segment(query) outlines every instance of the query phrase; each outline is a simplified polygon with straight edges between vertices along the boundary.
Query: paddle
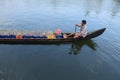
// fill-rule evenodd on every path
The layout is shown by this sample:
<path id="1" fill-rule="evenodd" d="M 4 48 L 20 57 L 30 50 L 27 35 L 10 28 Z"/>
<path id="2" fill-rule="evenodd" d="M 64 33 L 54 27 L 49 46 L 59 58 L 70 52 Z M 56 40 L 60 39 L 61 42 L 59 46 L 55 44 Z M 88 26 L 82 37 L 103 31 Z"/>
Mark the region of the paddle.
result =
<path id="1" fill-rule="evenodd" d="M 77 27 L 75 24 L 75 32 L 76 34 Z"/>

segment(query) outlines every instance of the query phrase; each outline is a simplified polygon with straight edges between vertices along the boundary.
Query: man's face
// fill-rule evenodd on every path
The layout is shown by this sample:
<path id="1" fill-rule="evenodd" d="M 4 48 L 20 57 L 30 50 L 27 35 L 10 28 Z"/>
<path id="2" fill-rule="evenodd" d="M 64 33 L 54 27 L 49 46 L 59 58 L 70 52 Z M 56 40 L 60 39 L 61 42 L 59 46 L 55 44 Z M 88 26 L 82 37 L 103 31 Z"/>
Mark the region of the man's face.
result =
<path id="1" fill-rule="evenodd" d="M 85 23 L 81 22 L 81 25 L 84 26 L 84 24 Z"/>

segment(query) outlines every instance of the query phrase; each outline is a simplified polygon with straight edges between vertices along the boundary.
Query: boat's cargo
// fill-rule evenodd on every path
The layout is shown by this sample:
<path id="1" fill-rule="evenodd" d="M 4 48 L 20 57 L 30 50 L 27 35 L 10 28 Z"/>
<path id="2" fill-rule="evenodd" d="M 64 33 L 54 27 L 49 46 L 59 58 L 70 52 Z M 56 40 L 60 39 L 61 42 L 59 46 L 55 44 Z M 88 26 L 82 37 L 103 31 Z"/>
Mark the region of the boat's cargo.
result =
<path id="1" fill-rule="evenodd" d="M 78 41 L 84 40 L 88 40 L 96 37 L 100 35 L 104 32 L 106 28 L 101 28 L 103 29 L 94 30 L 96 31 L 88 32 L 87 34 L 84 38 L 82 37 L 77 38 L 75 39 L 72 37 L 65 38 L 65 35 L 63 34 L 71 34 L 69 33 L 62 33 L 58 35 L 53 33 L 46 33 L 46 35 L 0 35 L 0 44 L 44 44 L 59 43 L 64 43 Z"/>

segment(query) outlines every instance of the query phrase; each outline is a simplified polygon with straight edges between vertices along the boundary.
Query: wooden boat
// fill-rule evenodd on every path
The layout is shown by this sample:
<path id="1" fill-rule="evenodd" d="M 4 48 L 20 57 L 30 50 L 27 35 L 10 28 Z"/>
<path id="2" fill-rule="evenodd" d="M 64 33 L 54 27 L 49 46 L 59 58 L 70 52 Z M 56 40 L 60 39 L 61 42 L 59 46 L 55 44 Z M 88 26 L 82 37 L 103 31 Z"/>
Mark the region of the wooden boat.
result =
<path id="1" fill-rule="evenodd" d="M 22 39 L 18 39 L 14 38 L 14 39 L 7 38 L 3 39 L 5 38 L 0 38 L 0 44 L 48 44 L 61 43 L 66 43 L 78 41 L 85 40 L 89 40 L 93 38 L 97 37 L 103 33 L 106 29 L 107 28 L 103 28 L 90 32 L 87 33 L 86 37 L 82 38 L 84 37 L 80 37 L 76 39 L 72 38 L 73 37 L 65 38 L 63 36 L 65 34 L 71 34 L 69 33 L 62 33 L 62 37 L 63 38 L 59 38 L 51 39 L 44 38 L 40 39 L 42 38 L 31 39 L 27 38 L 27 39 L 22 38 L 24 39 L 20 38 Z"/>

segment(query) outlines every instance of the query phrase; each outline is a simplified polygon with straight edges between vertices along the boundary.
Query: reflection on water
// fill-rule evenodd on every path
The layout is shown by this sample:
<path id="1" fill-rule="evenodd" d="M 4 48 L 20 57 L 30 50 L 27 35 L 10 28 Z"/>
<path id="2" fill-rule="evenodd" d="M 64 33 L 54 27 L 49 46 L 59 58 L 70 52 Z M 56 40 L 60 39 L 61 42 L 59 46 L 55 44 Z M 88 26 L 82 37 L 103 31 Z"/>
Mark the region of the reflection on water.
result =
<path id="1" fill-rule="evenodd" d="M 75 42 L 71 44 L 71 48 L 69 54 L 74 54 L 75 55 L 79 54 L 82 48 L 82 47 L 86 46 L 93 50 L 97 50 L 96 49 L 97 44 L 93 41 L 92 40 L 89 40 L 85 41 L 81 41 Z"/>
<path id="2" fill-rule="evenodd" d="M 2 13 L 0 13 L 0 15 L 3 14 L 7 14 L 7 13 L 11 15 L 16 14 L 20 14 L 17 12 L 25 12 L 27 13 L 22 13 L 25 14 L 29 14 L 30 9 L 31 10 L 36 10 L 38 12 L 45 13 L 46 11 L 46 10 L 51 13 L 53 12 L 53 14 L 55 13 L 60 14 L 58 13 L 62 14 L 62 12 L 65 16 L 66 12 L 68 16 L 69 15 L 71 14 L 67 13 L 67 11 L 69 12 L 73 12 L 74 14 L 78 12 L 80 15 L 84 13 L 84 12 L 86 13 L 90 12 L 89 15 L 94 13 L 94 12 L 98 14 L 102 13 L 100 12 L 105 12 L 105 11 L 109 12 L 113 12 L 115 14 L 119 13 L 120 5 L 119 7 L 120 1 L 118 0 L 74 0 L 76 1 L 71 0 L 67 1 L 68 0 L 60 0 L 62 1 L 56 0 L 43 0 L 45 1 L 39 0 L 14 0 L 8 1 L 10 0 L 0 0 L 0 9 Z M 63 10 L 67 10 L 65 11 L 63 13 Z M 30 12 L 34 13 L 32 11 Z M 28 13 L 27 12 L 28 11 Z"/>
<path id="3" fill-rule="evenodd" d="M 64 31 L 71 31 L 64 26 L 70 26 L 72 30 L 72 28 L 75 23 L 81 21 L 81 19 L 87 18 L 88 20 L 91 19 L 95 18 L 105 20 L 111 20 L 110 16 L 118 17 L 119 16 L 120 18 L 120 1 L 118 0 L 73 0 L 59 0 L 37 0 L 10 0 L 0 0 L 0 11 L 1 9 L 0 18 L 0 29 L 10 29 L 33 30 L 53 30 L 57 28 L 61 28 Z M 105 25 L 99 25 L 102 26 L 107 26 Z M 42 28 L 45 27 L 46 27 L 46 29 Z"/>
<path id="4" fill-rule="evenodd" d="M 39 0 L 14 0 L 8 1 L 10 0 L 0 0 L 0 8 L 2 12 L 2 13 L 0 13 L 0 14 L 5 13 L 3 12 L 9 12 L 13 11 L 15 14 L 18 10 L 20 12 L 25 11 L 34 10 L 32 9 L 39 11 L 39 9 L 43 11 L 40 11 L 41 13 L 45 11 L 43 10 L 50 10 L 50 12 L 53 11 L 53 12 L 64 13 L 62 10 L 72 11 L 75 12 L 73 11 L 77 12 L 76 11 L 80 12 L 80 11 L 84 12 L 83 11 L 87 12 L 90 11 L 90 12 L 95 11 L 97 14 L 103 12 L 103 11 L 111 12 L 115 13 L 113 12 L 117 13 L 115 14 L 119 13 L 120 5 L 119 6 L 120 2 L 119 0 L 74 0 L 76 1 L 71 0 L 67 1 L 69 0 L 60 0 L 62 1 L 56 0 L 43 0 L 45 1 Z M 77 10 L 74 10 L 75 9 Z M 66 11 L 65 12 L 66 14 Z"/>
<path id="5" fill-rule="evenodd" d="M 112 16 L 117 16 L 118 13 L 120 13 L 120 0 L 114 0 L 113 5 L 114 5 L 111 12 L 112 12 L 111 15 Z M 119 14 L 119 16 L 120 16 L 120 15 Z"/>

